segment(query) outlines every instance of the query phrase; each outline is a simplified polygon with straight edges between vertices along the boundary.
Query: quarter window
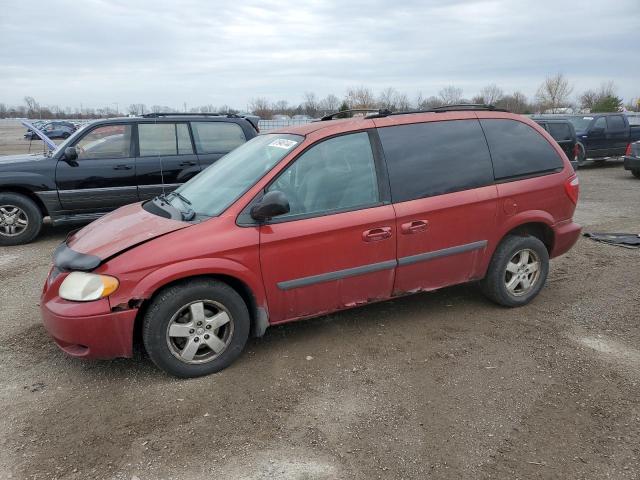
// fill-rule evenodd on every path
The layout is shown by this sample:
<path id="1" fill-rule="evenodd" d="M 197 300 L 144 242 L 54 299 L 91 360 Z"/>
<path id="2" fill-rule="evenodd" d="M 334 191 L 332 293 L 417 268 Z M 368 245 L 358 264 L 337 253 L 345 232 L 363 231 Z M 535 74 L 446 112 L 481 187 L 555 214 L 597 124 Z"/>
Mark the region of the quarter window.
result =
<path id="1" fill-rule="evenodd" d="M 478 120 L 454 120 L 404 125 L 380 128 L 379 132 L 388 166 L 393 202 L 400 202 L 483 186 L 493 183 L 493 173 L 488 147 Z"/>
<path id="2" fill-rule="evenodd" d="M 131 125 L 109 125 L 95 128 L 77 142 L 75 146 L 79 160 L 102 159 L 125 158 L 130 157 Z"/>
<path id="3" fill-rule="evenodd" d="M 193 154 L 191 143 L 187 124 L 164 123 L 148 124 L 142 123 L 138 125 L 139 148 L 141 157 L 156 156 L 174 156 L 180 154 Z"/>
<path id="4" fill-rule="evenodd" d="M 553 138 L 557 141 L 562 141 L 571 140 L 572 137 L 570 128 L 568 124 L 560 123 L 548 123 L 547 128 Z"/>
<path id="5" fill-rule="evenodd" d="M 191 122 L 196 148 L 199 154 L 227 153 L 244 143 L 246 140 L 243 130 L 238 124 L 229 122 Z"/>
<path id="6" fill-rule="evenodd" d="M 268 191 L 282 191 L 288 198 L 290 205 L 290 212 L 277 218 L 284 218 L 320 215 L 332 212 L 347 211 L 374 205 L 380 202 L 374 160 L 368 133 L 362 132 L 332 138 L 313 146 L 301 155 L 269 186 Z"/>
<path id="7" fill-rule="evenodd" d="M 538 174 L 560 170 L 563 166 L 563 161 L 556 151 L 546 139 L 530 126 L 518 121 L 503 119 L 482 119 L 480 121 L 488 142 L 494 167 L 495 178 L 498 180 Z"/>

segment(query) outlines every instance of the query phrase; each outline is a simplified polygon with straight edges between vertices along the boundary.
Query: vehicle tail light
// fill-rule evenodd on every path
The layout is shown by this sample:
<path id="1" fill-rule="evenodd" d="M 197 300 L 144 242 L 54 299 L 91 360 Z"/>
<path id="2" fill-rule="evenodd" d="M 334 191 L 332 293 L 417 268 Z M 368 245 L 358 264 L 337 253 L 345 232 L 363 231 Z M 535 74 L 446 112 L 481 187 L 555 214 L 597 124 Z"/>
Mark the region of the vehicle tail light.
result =
<path id="1" fill-rule="evenodd" d="M 580 146 L 576 143 L 573 148 L 573 152 L 574 160 L 578 159 L 580 151 Z"/>
<path id="2" fill-rule="evenodd" d="M 632 149 L 632 145 L 633 144 L 629 143 L 626 148 L 625 152 L 625 156 L 631 156 Z"/>
<path id="3" fill-rule="evenodd" d="M 579 194 L 579 181 L 578 176 L 574 175 L 567 179 L 564 185 L 566 194 L 573 203 L 577 205 Z"/>

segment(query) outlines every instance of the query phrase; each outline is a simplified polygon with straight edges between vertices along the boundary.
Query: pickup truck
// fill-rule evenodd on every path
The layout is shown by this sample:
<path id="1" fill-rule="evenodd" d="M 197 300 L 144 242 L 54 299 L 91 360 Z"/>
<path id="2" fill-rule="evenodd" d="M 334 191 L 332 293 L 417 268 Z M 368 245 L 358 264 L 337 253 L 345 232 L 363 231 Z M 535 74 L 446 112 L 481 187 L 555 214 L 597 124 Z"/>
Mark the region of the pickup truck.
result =
<path id="1" fill-rule="evenodd" d="M 151 114 L 140 117 L 120 118 L 96 121 L 77 131 L 49 154 L 0 156 L 0 246 L 23 244 L 32 241 L 40 232 L 44 217 L 49 216 L 53 224 L 89 222 L 110 211 L 127 204 L 150 199 L 162 193 L 168 193 L 232 150 L 259 134 L 257 117 L 246 117 L 230 114 Z"/>
<path id="2" fill-rule="evenodd" d="M 629 120 L 624 113 L 598 113 L 565 117 L 574 125 L 579 149 L 577 159 L 578 166 L 583 166 L 588 159 L 599 161 L 603 161 L 610 158 L 618 158 L 623 156 L 629 143 L 640 140 L 640 125 L 630 125 Z"/>

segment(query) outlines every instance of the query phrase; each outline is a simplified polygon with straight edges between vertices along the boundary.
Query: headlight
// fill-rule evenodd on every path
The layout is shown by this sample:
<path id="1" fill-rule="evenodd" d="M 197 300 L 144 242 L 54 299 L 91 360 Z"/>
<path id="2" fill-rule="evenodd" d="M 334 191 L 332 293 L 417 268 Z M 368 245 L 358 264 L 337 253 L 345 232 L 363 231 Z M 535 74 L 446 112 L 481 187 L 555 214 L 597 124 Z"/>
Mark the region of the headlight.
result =
<path id="1" fill-rule="evenodd" d="M 71 272 L 63 281 L 59 288 L 59 296 L 64 299 L 75 301 L 91 301 L 106 297 L 112 293 L 118 288 L 119 284 L 118 280 L 111 276 L 82 272 Z"/>

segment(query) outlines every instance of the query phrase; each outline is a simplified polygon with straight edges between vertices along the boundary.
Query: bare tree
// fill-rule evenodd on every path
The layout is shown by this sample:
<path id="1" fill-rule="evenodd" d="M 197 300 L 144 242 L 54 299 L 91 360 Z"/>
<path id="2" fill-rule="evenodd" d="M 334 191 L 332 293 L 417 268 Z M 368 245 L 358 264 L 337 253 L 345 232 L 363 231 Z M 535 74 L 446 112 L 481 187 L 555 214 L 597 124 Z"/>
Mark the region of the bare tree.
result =
<path id="1" fill-rule="evenodd" d="M 613 81 L 602 82 L 597 91 L 591 89 L 587 90 L 580 95 L 579 99 L 580 107 L 585 110 L 592 110 L 595 105 L 603 101 L 607 98 L 614 98 L 617 94 L 617 87 Z"/>
<path id="2" fill-rule="evenodd" d="M 320 101 L 318 107 L 319 110 L 324 113 L 330 113 L 338 111 L 341 103 L 337 96 L 333 94 L 329 94 L 329 95 Z"/>
<path id="3" fill-rule="evenodd" d="M 350 109 L 357 109 L 376 108 L 376 102 L 375 97 L 373 93 L 369 88 L 362 86 L 358 87 L 351 87 L 347 89 L 346 101 L 348 104 Z"/>
<path id="4" fill-rule="evenodd" d="M 441 101 L 441 104 L 448 105 L 460 103 L 462 97 L 463 89 L 451 85 L 445 87 L 438 92 L 438 95 Z"/>
<path id="5" fill-rule="evenodd" d="M 319 103 L 314 92 L 304 92 L 304 100 L 302 104 L 302 109 L 306 115 L 308 115 L 311 117 L 315 117 L 317 114 L 319 106 Z"/>
<path id="6" fill-rule="evenodd" d="M 495 106 L 508 110 L 514 113 L 529 113 L 533 110 L 528 101 L 526 95 L 517 91 L 512 94 L 504 95 L 500 100 L 495 103 Z"/>
<path id="7" fill-rule="evenodd" d="M 504 93 L 502 89 L 495 84 L 491 84 L 484 87 L 480 90 L 479 99 L 481 99 L 481 103 L 489 105 L 494 105 L 498 102 L 504 97 Z"/>
<path id="8" fill-rule="evenodd" d="M 273 112 L 273 110 L 268 100 L 264 98 L 255 98 L 250 101 L 249 106 L 250 111 L 263 119 L 271 119 Z"/>
<path id="9" fill-rule="evenodd" d="M 0 118 L 6 118 L 8 110 L 6 104 L 2 103 L 0 103 Z"/>
<path id="10" fill-rule="evenodd" d="M 397 109 L 396 101 L 399 94 L 393 87 L 389 87 L 381 91 L 378 97 L 378 107 L 382 109 L 387 109 L 393 111 Z"/>
<path id="11" fill-rule="evenodd" d="M 130 104 L 128 108 L 128 112 L 133 115 L 142 115 L 144 114 L 146 109 L 146 105 L 138 103 L 139 104 Z M 88 114 L 88 109 L 86 113 Z"/>
<path id="12" fill-rule="evenodd" d="M 40 106 L 33 97 L 29 96 L 25 96 L 24 101 L 26 105 L 27 115 L 30 117 L 34 116 L 35 113 L 40 111 Z"/>
<path id="13" fill-rule="evenodd" d="M 419 97 L 419 103 L 417 104 L 417 108 L 426 110 L 438 107 L 442 105 L 443 101 L 438 97 L 434 96 L 431 96 L 425 99 L 420 99 Z"/>
<path id="14" fill-rule="evenodd" d="M 551 110 L 552 113 L 556 113 L 559 108 L 570 106 L 569 97 L 573 90 L 573 88 L 563 74 L 558 73 L 550 77 L 547 77 L 538 90 L 536 95 L 536 99 L 543 111 L 547 110 Z"/>

